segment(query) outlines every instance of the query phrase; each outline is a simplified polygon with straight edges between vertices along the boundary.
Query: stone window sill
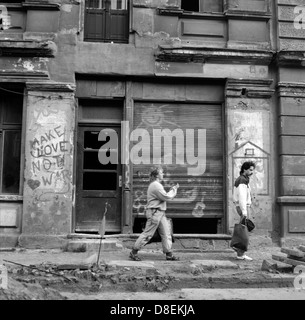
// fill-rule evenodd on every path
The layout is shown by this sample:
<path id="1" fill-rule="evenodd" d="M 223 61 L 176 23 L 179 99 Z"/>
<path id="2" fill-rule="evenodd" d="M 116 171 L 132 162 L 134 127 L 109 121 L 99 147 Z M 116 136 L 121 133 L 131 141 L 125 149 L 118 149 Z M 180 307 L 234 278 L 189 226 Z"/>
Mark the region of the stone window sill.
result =
<path id="1" fill-rule="evenodd" d="M 0 37 L 0 56 L 16 56 L 20 57 L 25 56 L 29 56 L 34 57 L 32 56 L 49 57 L 54 57 L 56 53 L 56 46 L 54 42 L 50 41 L 42 41 L 40 42 L 32 40 L 23 40 L 13 39 L 15 40 L 1 39 Z"/>

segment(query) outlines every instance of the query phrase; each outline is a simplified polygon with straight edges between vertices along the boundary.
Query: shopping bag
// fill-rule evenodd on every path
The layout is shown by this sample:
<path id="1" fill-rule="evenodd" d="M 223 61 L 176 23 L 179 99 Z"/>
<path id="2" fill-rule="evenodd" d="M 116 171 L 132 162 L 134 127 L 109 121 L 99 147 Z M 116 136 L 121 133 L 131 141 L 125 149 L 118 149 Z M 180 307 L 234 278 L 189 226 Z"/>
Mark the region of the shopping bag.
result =
<path id="1" fill-rule="evenodd" d="M 162 240 L 160 235 L 158 229 L 157 229 L 154 234 L 152 238 L 151 238 L 147 244 L 149 244 L 155 242 L 161 242 Z M 167 218 L 168 224 L 169 222 L 170 232 L 172 237 L 172 241 L 174 244 L 175 240 L 175 239 L 173 235 L 173 222 L 171 218 Z"/>
<path id="2" fill-rule="evenodd" d="M 234 229 L 230 244 L 230 246 L 236 248 L 240 249 L 244 251 L 248 251 L 249 237 L 247 226 L 241 223 L 239 223 L 234 225 Z"/>
<path id="3" fill-rule="evenodd" d="M 248 231 L 250 232 L 255 228 L 255 224 L 248 218 L 244 217 L 241 222 L 242 224 L 247 226 Z"/>

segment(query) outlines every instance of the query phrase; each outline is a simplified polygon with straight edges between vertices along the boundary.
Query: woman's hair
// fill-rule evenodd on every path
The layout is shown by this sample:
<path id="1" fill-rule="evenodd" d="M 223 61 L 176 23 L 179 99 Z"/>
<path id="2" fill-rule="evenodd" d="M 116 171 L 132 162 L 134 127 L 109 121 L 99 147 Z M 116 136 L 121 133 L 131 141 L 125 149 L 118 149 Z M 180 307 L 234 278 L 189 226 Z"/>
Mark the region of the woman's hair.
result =
<path id="1" fill-rule="evenodd" d="M 243 163 L 240 170 L 240 175 L 242 175 L 244 171 L 244 170 L 248 170 L 252 165 L 255 169 L 255 163 L 251 161 L 247 161 Z"/>
<path id="2" fill-rule="evenodd" d="M 157 167 L 153 169 L 150 174 L 150 183 L 156 180 L 159 173 L 159 172 L 163 170 L 162 167 Z"/>

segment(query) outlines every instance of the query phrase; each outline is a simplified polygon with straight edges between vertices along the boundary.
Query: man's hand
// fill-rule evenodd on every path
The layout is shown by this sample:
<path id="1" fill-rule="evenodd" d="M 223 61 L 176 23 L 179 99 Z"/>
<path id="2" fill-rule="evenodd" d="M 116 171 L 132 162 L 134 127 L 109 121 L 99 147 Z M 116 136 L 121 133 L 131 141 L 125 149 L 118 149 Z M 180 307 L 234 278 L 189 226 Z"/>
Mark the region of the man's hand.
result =
<path id="1" fill-rule="evenodd" d="M 178 183 L 172 187 L 171 188 L 175 190 L 177 190 L 179 188 L 179 184 Z"/>

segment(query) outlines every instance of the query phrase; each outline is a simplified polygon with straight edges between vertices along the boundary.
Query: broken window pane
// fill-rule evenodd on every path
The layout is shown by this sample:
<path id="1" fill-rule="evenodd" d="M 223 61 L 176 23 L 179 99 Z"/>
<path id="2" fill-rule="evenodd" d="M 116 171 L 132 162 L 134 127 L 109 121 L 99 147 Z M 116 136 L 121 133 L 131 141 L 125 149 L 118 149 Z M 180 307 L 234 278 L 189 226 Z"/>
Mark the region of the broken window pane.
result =
<path id="1" fill-rule="evenodd" d="M 181 9 L 184 9 L 185 11 L 200 12 L 222 12 L 223 10 L 223 0 L 181 0 Z"/>
<path id="2" fill-rule="evenodd" d="M 3 109 L 3 124 L 21 124 L 22 122 L 22 112 L 23 96 L 19 96 L 17 95 L 15 96 L 9 96 L 1 97 L 2 101 Z"/>
<path id="3" fill-rule="evenodd" d="M 98 151 L 86 152 L 85 150 L 84 155 L 84 162 L 83 169 L 92 169 L 111 170 L 117 170 L 117 166 L 118 165 L 109 163 L 104 165 L 100 163 L 98 156 Z"/>
<path id="4" fill-rule="evenodd" d="M 83 177 L 83 190 L 116 190 L 117 188 L 117 173 L 115 172 L 84 172 Z"/>
<path id="5" fill-rule="evenodd" d="M 21 148 L 21 133 L 22 117 L 23 95 L 21 94 L 20 88 L 11 88 L 7 89 L 17 93 L 8 93 L 0 94 L 0 192 L 6 194 L 19 194 L 20 182 L 20 170 Z M 5 87 L 3 84 L 3 91 L 5 91 Z"/>
<path id="6" fill-rule="evenodd" d="M 21 137 L 21 131 L 7 130 L 3 132 L 4 138 L 4 145 L 2 179 L 2 193 L 19 194 L 20 167 L 20 159 Z"/>

